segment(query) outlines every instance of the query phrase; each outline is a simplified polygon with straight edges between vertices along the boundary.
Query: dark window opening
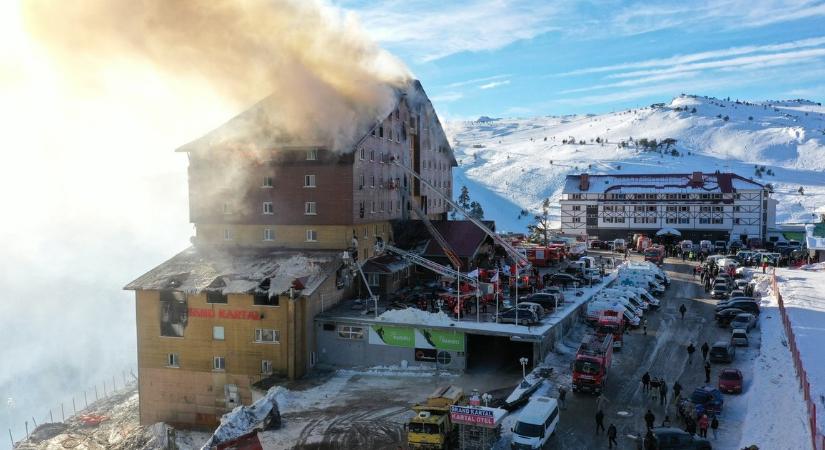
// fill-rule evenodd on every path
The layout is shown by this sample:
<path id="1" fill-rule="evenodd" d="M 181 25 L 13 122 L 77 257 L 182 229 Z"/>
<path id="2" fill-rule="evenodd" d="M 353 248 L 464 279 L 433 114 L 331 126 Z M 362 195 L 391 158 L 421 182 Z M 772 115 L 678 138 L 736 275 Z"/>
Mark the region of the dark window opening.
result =
<path id="1" fill-rule="evenodd" d="M 224 304 L 228 303 L 228 297 L 219 290 L 207 290 L 206 293 L 206 299 L 207 303 L 217 303 Z"/>
<path id="2" fill-rule="evenodd" d="M 270 298 L 268 293 L 257 292 L 253 294 L 253 299 L 254 305 L 265 306 L 279 306 L 279 296 L 274 296 Z"/>
<path id="3" fill-rule="evenodd" d="M 324 323 L 323 326 L 323 330 L 326 331 L 335 331 L 336 329 L 335 324 L 333 323 Z"/>

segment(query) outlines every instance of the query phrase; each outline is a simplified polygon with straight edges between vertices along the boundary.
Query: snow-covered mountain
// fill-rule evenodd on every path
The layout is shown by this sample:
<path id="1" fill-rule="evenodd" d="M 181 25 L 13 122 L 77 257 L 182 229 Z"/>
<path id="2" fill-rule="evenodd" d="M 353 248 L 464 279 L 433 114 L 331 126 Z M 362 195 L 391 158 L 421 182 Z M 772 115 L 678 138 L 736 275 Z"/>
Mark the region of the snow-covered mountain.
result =
<path id="1" fill-rule="evenodd" d="M 445 126 L 460 165 L 454 172 L 455 196 L 465 184 L 473 201 L 478 199 L 485 211 L 485 217 L 496 220 L 498 230 L 523 231 L 545 198 L 550 197 L 557 220 L 559 199 L 565 175 L 576 173 L 630 173 L 712 171 L 732 171 L 761 183 L 771 183 L 778 201 L 777 222 L 811 221 L 813 212 L 825 202 L 825 106 L 805 100 L 750 102 L 688 95 L 681 95 L 670 102 L 643 108 L 598 115 L 579 115 L 508 119 L 492 119 L 488 117 L 473 122 L 448 122 Z M 659 145 L 664 141 L 671 144 L 644 147 L 641 143 L 655 139 Z M 804 196 L 798 193 L 799 186 L 804 187 Z M 519 215 L 523 209 L 528 211 L 527 216 Z"/>

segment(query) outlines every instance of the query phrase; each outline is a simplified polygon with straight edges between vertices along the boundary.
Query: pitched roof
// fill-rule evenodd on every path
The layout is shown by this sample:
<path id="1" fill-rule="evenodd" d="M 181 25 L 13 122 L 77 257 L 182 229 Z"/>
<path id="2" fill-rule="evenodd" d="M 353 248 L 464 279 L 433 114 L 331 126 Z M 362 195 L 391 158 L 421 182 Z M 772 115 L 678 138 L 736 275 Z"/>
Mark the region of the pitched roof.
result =
<path id="1" fill-rule="evenodd" d="M 125 286 L 126 290 L 160 290 L 169 289 L 192 293 L 197 293 L 207 290 L 218 290 L 225 294 L 236 294 L 258 292 L 275 296 L 287 291 L 292 287 L 298 288 L 303 287 L 302 293 L 307 295 L 312 293 L 319 285 L 341 266 L 341 255 L 337 252 L 303 252 L 267 249 L 239 249 L 227 250 L 193 246 L 186 249 Z"/>
<path id="2" fill-rule="evenodd" d="M 478 249 L 487 238 L 486 234 L 471 222 L 465 221 L 431 221 L 436 230 L 442 235 L 459 257 L 466 258 L 474 257 Z M 422 255 L 426 257 L 446 257 L 443 251 L 435 240 L 430 234 L 423 222 L 418 219 L 393 222 L 393 234 L 396 245 L 401 248 L 407 249 L 418 248 L 423 249 Z M 495 223 L 491 221 L 481 221 L 490 229 L 495 230 Z"/>
<path id="3" fill-rule="evenodd" d="M 370 259 L 363 265 L 362 270 L 366 273 L 393 273 L 402 270 L 411 264 L 399 256 L 393 255 L 382 255 Z"/>

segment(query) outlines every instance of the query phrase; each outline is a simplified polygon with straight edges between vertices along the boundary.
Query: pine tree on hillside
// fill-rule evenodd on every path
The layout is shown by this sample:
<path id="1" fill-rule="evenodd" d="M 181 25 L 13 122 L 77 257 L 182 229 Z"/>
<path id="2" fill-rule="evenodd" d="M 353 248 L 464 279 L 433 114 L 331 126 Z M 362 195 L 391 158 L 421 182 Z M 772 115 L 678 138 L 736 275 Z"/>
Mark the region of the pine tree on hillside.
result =
<path id="1" fill-rule="evenodd" d="M 531 231 L 533 233 L 542 237 L 543 245 L 547 245 L 549 241 L 549 229 L 550 223 L 549 218 L 550 202 L 550 198 L 546 198 L 542 201 L 541 212 L 534 216 L 535 224 L 528 227 Z"/>
<path id="2" fill-rule="evenodd" d="M 470 203 L 470 211 L 469 209 L 470 216 L 476 219 L 480 220 L 484 218 L 484 213 L 483 209 L 479 203 L 474 201 Z"/>

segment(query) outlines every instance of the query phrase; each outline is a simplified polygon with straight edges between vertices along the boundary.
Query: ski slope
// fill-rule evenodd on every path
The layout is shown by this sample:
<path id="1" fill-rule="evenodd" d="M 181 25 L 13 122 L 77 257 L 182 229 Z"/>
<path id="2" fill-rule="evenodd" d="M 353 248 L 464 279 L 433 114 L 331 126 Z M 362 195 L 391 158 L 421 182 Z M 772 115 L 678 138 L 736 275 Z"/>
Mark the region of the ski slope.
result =
<path id="1" fill-rule="evenodd" d="M 485 218 L 496 220 L 498 231 L 524 231 L 544 198 L 550 197 L 555 220 L 558 225 L 558 202 L 565 176 L 586 171 L 590 173 L 637 173 L 711 171 L 732 171 L 761 183 L 772 183 L 778 203 L 777 222 L 810 222 L 814 210 L 825 202 L 825 106 L 805 100 L 751 102 L 682 95 L 668 103 L 599 115 L 581 115 L 504 119 L 482 117 L 477 121 L 448 122 L 445 128 L 460 164 L 454 172 L 455 196 L 465 184 L 473 200 L 480 201 L 485 211 Z M 676 139 L 675 145 L 653 151 L 644 150 L 637 142 L 642 139 Z M 518 217 L 522 209 L 529 211 L 528 217 Z M 757 176 L 755 166 L 766 166 Z M 804 196 L 797 192 L 800 186 L 804 187 Z"/>

